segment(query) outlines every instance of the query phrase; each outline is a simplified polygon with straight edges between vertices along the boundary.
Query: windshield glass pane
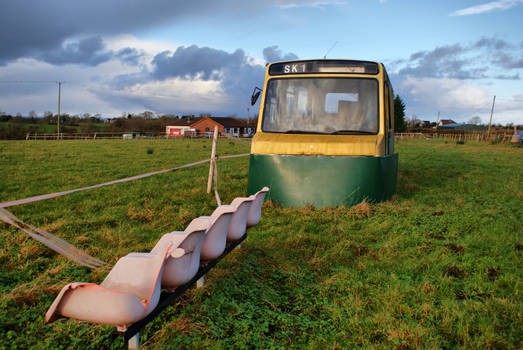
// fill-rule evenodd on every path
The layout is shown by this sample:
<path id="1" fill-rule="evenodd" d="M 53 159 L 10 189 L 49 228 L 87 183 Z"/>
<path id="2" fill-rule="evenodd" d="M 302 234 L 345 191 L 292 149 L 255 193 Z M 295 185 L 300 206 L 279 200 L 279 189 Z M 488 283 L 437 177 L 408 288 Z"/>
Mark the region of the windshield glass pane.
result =
<path id="1" fill-rule="evenodd" d="M 272 79 L 268 85 L 264 110 L 262 130 L 268 132 L 311 133 L 342 133 L 346 132 L 365 133 L 378 133 L 378 84 L 375 79 L 355 78 L 300 78 L 298 79 Z"/>

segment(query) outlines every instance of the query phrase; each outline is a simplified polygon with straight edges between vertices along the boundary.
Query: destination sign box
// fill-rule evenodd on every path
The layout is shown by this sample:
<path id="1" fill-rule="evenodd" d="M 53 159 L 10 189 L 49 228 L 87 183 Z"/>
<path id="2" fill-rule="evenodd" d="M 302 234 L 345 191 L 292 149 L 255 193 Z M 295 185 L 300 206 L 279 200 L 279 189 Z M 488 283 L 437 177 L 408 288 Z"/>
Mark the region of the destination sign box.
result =
<path id="1" fill-rule="evenodd" d="M 378 64 L 374 62 L 342 60 L 316 60 L 312 61 L 293 61 L 277 63 L 272 64 L 269 69 L 269 75 L 276 75 L 301 74 L 318 74 L 325 73 L 344 74 L 348 73 L 359 74 L 377 74 L 379 71 Z"/>

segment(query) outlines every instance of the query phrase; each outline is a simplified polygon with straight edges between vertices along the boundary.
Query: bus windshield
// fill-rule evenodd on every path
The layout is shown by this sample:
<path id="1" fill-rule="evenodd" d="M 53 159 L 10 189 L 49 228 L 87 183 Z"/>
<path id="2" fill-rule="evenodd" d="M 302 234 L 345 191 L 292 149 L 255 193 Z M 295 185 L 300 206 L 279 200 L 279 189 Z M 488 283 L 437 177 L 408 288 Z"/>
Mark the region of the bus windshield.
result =
<path id="1" fill-rule="evenodd" d="M 297 78 L 271 79 L 268 84 L 263 116 L 262 131 L 267 132 L 293 133 L 350 134 L 376 134 L 378 130 L 378 83 L 376 79 L 362 78 L 318 78 Z"/>

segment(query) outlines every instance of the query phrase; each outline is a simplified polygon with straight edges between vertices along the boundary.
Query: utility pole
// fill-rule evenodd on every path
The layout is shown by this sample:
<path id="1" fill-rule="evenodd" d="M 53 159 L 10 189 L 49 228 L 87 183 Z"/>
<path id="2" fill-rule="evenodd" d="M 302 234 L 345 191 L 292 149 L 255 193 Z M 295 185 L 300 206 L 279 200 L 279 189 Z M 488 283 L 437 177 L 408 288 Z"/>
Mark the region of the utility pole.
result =
<path id="1" fill-rule="evenodd" d="M 247 107 L 248 117 L 248 125 L 250 122 L 250 109 L 251 108 Z"/>
<path id="2" fill-rule="evenodd" d="M 57 125 L 57 140 L 61 139 L 60 138 L 60 118 L 61 100 L 61 86 L 63 82 L 59 81 L 58 84 L 58 106 Z"/>
<path id="3" fill-rule="evenodd" d="M 488 139 L 490 135 L 490 134 L 492 119 L 494 108 L 496 96 L 494 94 L 491 110 L 489 124 L 488 128 L 487 137 Z"/>

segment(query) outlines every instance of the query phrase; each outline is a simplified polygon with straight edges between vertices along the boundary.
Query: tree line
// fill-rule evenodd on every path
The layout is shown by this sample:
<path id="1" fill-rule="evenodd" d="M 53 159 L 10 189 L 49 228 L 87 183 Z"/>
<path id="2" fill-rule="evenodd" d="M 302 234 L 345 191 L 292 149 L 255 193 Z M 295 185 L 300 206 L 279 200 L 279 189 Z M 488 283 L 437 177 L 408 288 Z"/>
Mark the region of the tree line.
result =
<path id="1" fill-rule="evenodd" d="M 119 118 L 104 119 L 98 114 L 93 115 L 86 113 L 79 115 L 70 115 L 66 113 L 60 115 L 60 131 L 63 133 L 87 133 L 91 134 L 97 132 L 126 132 L 137 131 L 158 134 L 164 132 L 167 125 L 171 125 L 176 122 L 184 121 L 188 123 L 197 118 L 195 115 L 186 115 L 180 116 L 167 114 L 159 116 L 150 111 L 146 111 L 141 113 L 123 113 Z M 57 133 L 57 127 L 58 115 L 50 112 L 46 112 L 43 117 L 37 117 L 36 114 L 30 113 L 28 117 L 24 117 L 20 114 L 14 116 L 0 112 L 0 139 L 25 139 L 27 133 Z M 203 117 L 210 116 L 210 114 L 200 114 L 199 117 Z"/>

